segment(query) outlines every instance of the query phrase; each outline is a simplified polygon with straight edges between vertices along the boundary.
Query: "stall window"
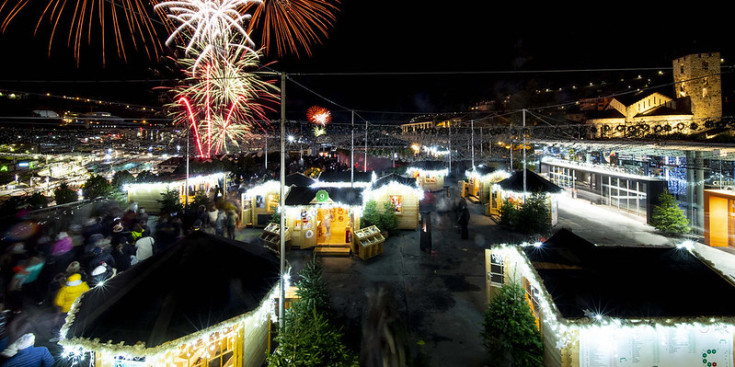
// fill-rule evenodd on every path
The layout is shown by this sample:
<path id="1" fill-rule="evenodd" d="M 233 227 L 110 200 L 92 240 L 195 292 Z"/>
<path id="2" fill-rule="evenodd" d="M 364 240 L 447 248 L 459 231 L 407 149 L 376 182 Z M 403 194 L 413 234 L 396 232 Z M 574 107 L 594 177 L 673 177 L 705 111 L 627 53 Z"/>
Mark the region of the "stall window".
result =
<path id="1" fill-rule="evenodd" d="M 275 212 L 278 208 L 279 204 L 280 196 L 279 194 L 271 194 L 270 196 L 269 194 L 268 207 L 268 211 L 271 212 Z"/>
<path id="2" fill-rule="evenodd" d="M 539 292 L 537 288 L 531 285 L 526 278 L 523 278 L 523 285 L 526 292 L 526 298 L 529 305 L 531 309 L 533 315 L 536 320 L 536 326 L 540 331 L 540 319 L 539 296 Z"/>
<path id="3" fill-rule="evenodd" d="M 488 273 L 488 277 L 490 280 L 492 286 L 496 287 L 500 287 L 505 284 L 504 279 L 504 261 L 502 257 L 493 253 L 491 256 L 490 272 Z"/>
<path id="4" fill-rule="evenodd" d="M 393 205 L 395 209 L 395 214 L 401 214 L 402 212 L 402 197 L 399 195 L 391 195 L 389 196 L 391 204 L 393 204 Z"/>

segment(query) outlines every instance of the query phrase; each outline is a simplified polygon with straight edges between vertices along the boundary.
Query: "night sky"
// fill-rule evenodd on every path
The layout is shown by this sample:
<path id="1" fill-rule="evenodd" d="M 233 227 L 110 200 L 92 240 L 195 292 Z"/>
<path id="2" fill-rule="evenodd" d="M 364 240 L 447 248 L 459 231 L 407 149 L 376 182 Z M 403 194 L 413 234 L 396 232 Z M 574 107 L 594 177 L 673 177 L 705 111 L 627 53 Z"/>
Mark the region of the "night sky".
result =
<path id="1" fill-rule="evenodd" d="M 551 79 L 558 85 L 615 77 L 614 73 L 596 71 L 602 69 L 669 68 L 673 59 L 688 53 L 719 51 L 727 62 L 732 52 L 732 31 L 727 30 L 724 11 L 709 14 L 704 10 L 674 6 L 658 7 L 633 3 L 570 5 L 486 2 L 457 0 L 442 3 L 410 0 L 383 2 L 345 0 L 329 38 L 312 48 L 313 58 L 287 57 L 274 62 L 272 69 L 288 71 L 294 80 L 312 91 L 291 83 L 287 85 L 287 104 L 290 118 L 298 120 L 309 105 L 318 104 L 333 109 L 338 117 L 340 106 L 358 110 L 364 118 L 398 122 L 424 112 L 447 112 L 463 110 L 483 98 L 493 98 L 530 78 Z M 5 34 L 0 35 L 0 45 L 5 51 L 0 59 L 0 88 L 34 91 L 53 88 L 54 93 L 113 98 L 122 102 L 157 105 L 155 83 L 145 83 L 140 80 L 176 77 L 171 63 L 164 60 L 150 61 L 141 52 L 129 51 L 127 62 L 121 62 L 109 48 L 107 65 L 102 66 L 98 43 L 88 47 L 78 68 L 66 46 L 63 36 L 56 39 L 50 59 L 47 55 L 48 32 L 34 37 L 30 34 L 38 17 L 29 15 L 13 23 Z M 520 74 L 540 70 L 578 70 L 571 72 Z M 38 83 L 59 80 L 96 81 L 80 83 Z M 338 75 L 315 75 L 323 73 L 350 73 Z"/>

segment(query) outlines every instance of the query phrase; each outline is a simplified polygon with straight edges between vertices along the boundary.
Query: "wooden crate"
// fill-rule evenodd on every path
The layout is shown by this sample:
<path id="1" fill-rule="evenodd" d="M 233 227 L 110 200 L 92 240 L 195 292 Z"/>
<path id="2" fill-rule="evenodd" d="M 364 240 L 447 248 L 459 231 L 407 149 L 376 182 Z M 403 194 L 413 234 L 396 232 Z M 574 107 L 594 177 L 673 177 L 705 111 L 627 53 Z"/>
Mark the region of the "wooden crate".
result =
<path id="1" fill-rule="evenodd" d="M 358 256 L 363 260 L 369 259 L 383 253 L 383 246 L 385 239 L 375 225 L 355 231 L 355 242 L 357 249 Z"/>

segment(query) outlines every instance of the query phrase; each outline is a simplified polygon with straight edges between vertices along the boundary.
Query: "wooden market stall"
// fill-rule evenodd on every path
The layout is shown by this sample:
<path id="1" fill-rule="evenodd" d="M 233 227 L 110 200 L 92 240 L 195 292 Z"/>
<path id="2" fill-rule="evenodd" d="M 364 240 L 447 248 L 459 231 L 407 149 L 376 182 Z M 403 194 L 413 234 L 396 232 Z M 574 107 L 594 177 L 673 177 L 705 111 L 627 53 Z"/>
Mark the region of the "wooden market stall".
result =
<path id="1" fill-rule="evenodd" d="M 357 187 L 362 187 L 364 188 L 370 186 L 376 179 L 376 174 L 372 171 L 364 172 L 336 171 L 325 171 L 320 174 L 315 183 L 314 187 L 344 187 L 348 186 Z"/>
<path id="2" fill-rule="evenodd" d="M 523 170 L 515 172 L 509 177 L 492 186 L 490 195 L 490 199 L 486 208 L 486 215 L 493 216 L 499 216 L 501 207 L 503 202 L 506 198 L 515 203 L 522 203 L 524 199 L 523 190 L 524 190 L 523 177 Z M 551 215 L 551 226 L 556 225 L 558 218 L 558 204 L 556 194 L 563 192 L 562 188 L 553 183 L 530 170 L 526 170 L 526 182 L 525 186 L 527 194 L 540 193 L 545 194 Z"/>
<path id="3" fill-rule="evenodd" d="M 720 269 L 715 269 L 709 261 L 700 257 L 697 251 L 669 246 L 597 246 L 566 229 L 561 229 L 543 243 L 525 246 L 500 244 L 484 251 L 488 299 L 495 297 L 501 287 L 511 284 L 521 285 L 525 291 L 525 297 L 543 340 L 543 365 L 548 367 L 645 366 L 689 367 L 694 366 L 731 366 L 735 364 L 733 341 L 735 334 L 735 310 L 727 300 L 735 298 L 735 287 Z"/>
<path id="4" fill-rule="evenodd" d="M 135 183 L 126 185 L 127 195 L 127 199 L 129 203 L 134 202 L 138 203 L 138 208 L 145 208 L 148 213 L 156 215 L 160 213 L 162 195 L 168 191 L 174 190 L 178 192 L 181 200 L 182 205 L 186 203 L 188 194 L 188 203 L 192 202 L 197 193 L 202 193 L 212 198 L 217 190 L 219 196 L 223 194 L 227 184 L 227 173 L 214 173 L 216 174 L 190 176 L 187 181 L 186 176 L 179 176 L 169 180 L 157 182 Z M 188 191 L 186 188 L 188 180 Z"/>
<path id="5" fill-rule="evenodd" d="M 419 225 L 419 205 L 424 196 L 424 192 L 418 185 L 415 179 L 401 176 L 394 174 L 389 174 L 378 179 L 365 191 L 365 200 L 375 200 L 379 211 L 383 211 L 384 204 L 388 202 L 392 202 L 395 208 L 395 213 L 398 218 L 398 229 L 416 229 Z"/>
<path id="6" fill-rule="evenodd" d="M 354 229 L 359 228 L 363 202 L 363 188 L 337 187 L 299 187 L 293 186 L 285 198 L 287 227 L 290 232 L 291 246 L 302 248 L 315 248 L 315 252 L 328 252 L 336 254 L 340 253 L 348 255 L 352 249 Z"/>
<path id="7" fill-rule="evenodd" d="M 438 191 L 444 189 L 444 180 L 448 173 L 447 161 L 421 161 L 411 163 L 407 168 L 406 173 L 408 177 L 415 178 L 422 189 L 426 191 Z"/>
<path id="8" fill-rule="evenodd" d="M 276 253 L 262 246 L 230 240 L 198 231 L 189 235 L 170 248 L 138 264 L 83 294 L 72 307 L 62 328 L 60 344 L 65 348 L 67 358 L 91 357 L 90 365 L 97 367 L 117 367 L 128 366 L 143 367 L 262 366 L 269 341 L 270 317 L 275 308 L 280 276 L 280 263 Z"/>
<path id="9" fill-rule="evenodd" d="M 487 166 L 480 165 L 465 172 L 466 180 L 459 182 L 458 190 L 461 196 L 480 203 L 485 204 L 489 203 L 492 190 L 492 186 L 506 178 L 511 177 L 509 173 L 503 170 L 500 170 Z"/>
<path id="10" fill-rule="evenodd" d="M 242 225 L 259 228 L 263 228 L 267 226 L 271 218 L 276 211 L 280 203 L 280 180 L 270 180 L 253 187 L 242 193 L 241 198 L 242 205 L 241 210 Z M 316 181 L 300 173 L 295 173 L 286 176 L 284 180 L 284 192 L 287 193 L 291 186 L 309 187 L 315 183 Z"/>

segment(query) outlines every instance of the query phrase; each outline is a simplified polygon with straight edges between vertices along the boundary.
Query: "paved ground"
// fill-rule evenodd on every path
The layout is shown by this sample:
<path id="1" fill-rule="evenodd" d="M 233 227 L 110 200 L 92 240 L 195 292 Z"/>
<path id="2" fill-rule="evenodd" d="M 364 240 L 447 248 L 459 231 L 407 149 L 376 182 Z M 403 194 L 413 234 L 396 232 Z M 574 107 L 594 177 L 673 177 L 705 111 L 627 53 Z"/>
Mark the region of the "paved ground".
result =
<path id="1" fill-rule="evenodd" d="M 377 312 L 368 305 L 380 289 L 385 290 L 391 301 L 377 311 L 386 314 L 393 312 L 405 327 L 407 344 L 415 366 L 483 366 L 486 361 L 485 352 L 481 344 L 480 331 L 485 303 L 484 249 L 499 243 L 516 243 L 523 240 L 521 236 L 505 230 L 483 215 L 481 204 L 471 204 L 470 239 L 462 240 L 454 228 L 455 216 L 449 209 L 451 200 L 443 194 L 429 197 L 422 206 L 422 211 L 431 211 L 433 255 L 419 251 L 419 230 L 405 231 L 386 240 L 383 254 L 367 261 L 355 257 L 320 257 L 324 270 L 324 278 L 331 293 L 336 316 L 343 327 L 348 344 L 357 351 L 363 334 L 361 327 L 364 314 Z M 680 240 L 663 237 L 639 220 L 601 206 L 591 205 L 588 201 L 561 196 L 558 228 L 565 227 L 599 245 L 619 245 L 656 246 L 678 244 Z M 23 316 L 28 320 L 27 327 L 39 335 L 37 345 L 45 345 L 59 353 L 54 344 L 46 342 L 53 329 L 53 314 L 48 306 L 39 308 L 31 304 Z M 727 275 L 735 278 L 735 255 L 697 244 L 696 249 L 707 257 Z M 294 276 L 312 257 L 311 250 L 291 250 L 287 256 Z M 237 238 L 245 241 L 256 240 L 261 231 L 252 229 L 239 230 Z M 452 189 L 452 198 L 456 200 L 456 193 Z"/>

